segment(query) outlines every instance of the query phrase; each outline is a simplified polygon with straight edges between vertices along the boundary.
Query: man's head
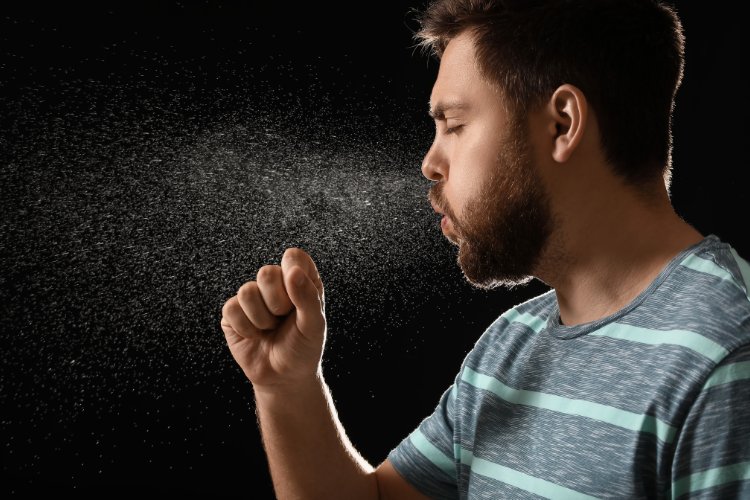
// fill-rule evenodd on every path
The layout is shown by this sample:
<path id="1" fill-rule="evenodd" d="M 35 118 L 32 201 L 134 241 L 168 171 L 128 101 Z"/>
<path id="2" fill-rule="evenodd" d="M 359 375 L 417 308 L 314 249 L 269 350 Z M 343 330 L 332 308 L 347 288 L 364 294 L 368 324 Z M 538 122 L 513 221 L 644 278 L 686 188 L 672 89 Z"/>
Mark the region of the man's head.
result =
<path id="1" fill-rule="evenodd" d="M 436 122 L 437 130 L 435 140 L 423 163 L 423 172 L 426 177 L 437 182 L 430 188 L 429 198 L 436 211 L 445 215 L 442 226 L 445 236 L 459 248 L 458 262 L 467 279 L 480 288 L 491 288 L 501 285 L 510 286 L 528 281 L 532 271 L 552 231 L 553 218 L 548 197 L 534 167 L 527 127 L 518 115 L 508 112 L 498 97 L 496 89 L 483 78 L 476 64 L 473 39 L 465 33 L 455 38 L 446 49 L 432 94 L 430 112 Z"/>
<path id="2" fill-rule="evenodd" d="M 523 116 L 531 109 L 543 105 L 561 84 L 573 84 L 584 93 L 598 121 L 602 144 L 609 162 L 619 175 L 635 185 L 658 176 L 667 178 L 671 164 L 671 118 L 675 94 L 681 82 L 684 66 L 684 38 L 681 24 L 674 9 L 668 4 L 655 0 L 436 0 L 421 14 L 416 39 L 422 48 L 441 58 L 448 43 L 459 34 L 469 31 L 475 39 L 477 60 L 482 74 L 502 91 L 513 111 Z"/>
<path id="3" fill-rule="evenodd" d="M 459 247 L 459 263 L 469 281 L 482 288 L 527 282 L 545 252 L 550 252 L 558 222 L 534 160 L 529 116 L 554 101 L 569 99 L 582 111 L 579 122 L 585 128 L 587 112 L 597 124 L 597 147 L 608 167 L 626 184 L 647 193 L 657 182 L 669 182 L 671 147 L 671 111 L 683 69 L 683 39 L 681 27 L 674 11 L 651 0 L 436 0 L 421 14 L 417 41 L 442 61 L 429 106 L 437 125 L 436 138 L 423 163 L 423 173 L 435 182 L 429 197 L 438 210 L 449 215 L 443 232 Z"/>

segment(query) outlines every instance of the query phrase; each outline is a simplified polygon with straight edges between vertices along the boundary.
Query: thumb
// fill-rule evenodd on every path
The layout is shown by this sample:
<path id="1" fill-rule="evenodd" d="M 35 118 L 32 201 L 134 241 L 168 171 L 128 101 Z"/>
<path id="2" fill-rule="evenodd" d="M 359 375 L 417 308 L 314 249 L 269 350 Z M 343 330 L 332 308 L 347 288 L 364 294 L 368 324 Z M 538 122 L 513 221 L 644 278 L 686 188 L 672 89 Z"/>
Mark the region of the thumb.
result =
<path id="1" fill-rule="evenodd" d="M 296 326 L 303 335 L 309 338 L 315 338 L 323 335 L 325 328 L 325 320 L 323 306 L 317 287 L 304 270 L 299 265 L 292 265 L 284 275 L 285 286 L 290 299 L 296 309 Z"/>
<path id="2" fill-rule="evenodd" d="M 281 267 L 283 272 L 288 271 L 292 266 L 296 265 L 300 267 L 312 281 L 318 291 L 322 303 L 325 303 L 324 294 L 324 288 L 317 267 L 315 263 L 309 254 L 300 248 L 290 247 L 284 251 L 281 261 Z"/>

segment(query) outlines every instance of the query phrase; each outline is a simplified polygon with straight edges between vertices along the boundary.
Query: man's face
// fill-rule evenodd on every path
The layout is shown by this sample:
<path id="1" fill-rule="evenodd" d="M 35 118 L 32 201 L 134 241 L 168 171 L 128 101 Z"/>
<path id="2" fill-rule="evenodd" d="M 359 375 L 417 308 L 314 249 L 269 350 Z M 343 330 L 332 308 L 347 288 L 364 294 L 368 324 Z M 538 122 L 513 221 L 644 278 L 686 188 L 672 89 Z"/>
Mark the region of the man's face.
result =
<path id="1" fill-rule="evenodd" d="M 436 182 L 429 191 L 429 198 L 436 210 L 444 215 L 441 226 L 446 237 L 458 247 L 458 263 L 468 281 L 479 288 L 493 288 L 501 285 L 512 286 L 529 281 L 553 229 L 553 220 L 547 196 L 534 164 L 532 147 L 522 122 L 512 117 L 503 105 L 499 92 L 481 76 L 475 63 L 472 39 L 464 33 L 451 41 L 444 52 L 431 97 L 431 112 L 436 122 L 436 135 L 433 144 L 424 159 L 422 169 L 425 176 Z"/>

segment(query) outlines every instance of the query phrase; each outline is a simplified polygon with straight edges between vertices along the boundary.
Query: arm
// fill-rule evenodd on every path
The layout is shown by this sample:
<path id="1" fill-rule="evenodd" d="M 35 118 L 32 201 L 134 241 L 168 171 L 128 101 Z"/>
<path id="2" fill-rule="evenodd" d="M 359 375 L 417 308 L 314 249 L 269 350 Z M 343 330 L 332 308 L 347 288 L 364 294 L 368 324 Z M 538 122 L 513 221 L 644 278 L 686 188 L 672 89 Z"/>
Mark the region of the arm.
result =
<path id="1" fill-rule="evenodd" d="M 339 420 L 328 388 L 322 376 L 321 361 L 326 334 L 323 286 L 314 261 L 300 249 L 290 249 L 285 252 L 280 266 L 264 266 L 259 270 L 256 280 L 244 284 L 236 295 L 227 300 L 222 310 L 221 326 L 232 354 L 253 386 L 259 424 L 277 498 L 371 499 L 422 498 L 386 461 L 376 471 L 357 451 L 349 441 Z"/>
<path id="2" fill-rule="evenodd" d="M 677 441 L 674 461 L 672 465 L 672 481 L 669 496 L 674 499 L 750 498 L 750 398 L 750 346 L 746 345 L 729 356 L 718 366 L 707 380 L 689 412 Z"/>
<path id="3" fill-rule="evenodd" d="M 329 390 L 322 377 L 318 375 L 291 391 L 268 392 L 256 389 L 255 394 L 258 419 L 277 498 L 358 498 L 365 500 L 378 498 L 377 483 L 371 466 L 350 443 L 336 414 Z"/>
<path id="4" fill-rule="evenodd" d="M 399 475 L 387 460 L 374 469 L 358 452 L 349 441 L 337 416 L 330 392 L 322 377 L 318 377 L 307 387 L 286 395 L 256 393 L 256 401 L 260 426 L 276 492 L 278 498 L 373 499 L 427 499 Z"/>

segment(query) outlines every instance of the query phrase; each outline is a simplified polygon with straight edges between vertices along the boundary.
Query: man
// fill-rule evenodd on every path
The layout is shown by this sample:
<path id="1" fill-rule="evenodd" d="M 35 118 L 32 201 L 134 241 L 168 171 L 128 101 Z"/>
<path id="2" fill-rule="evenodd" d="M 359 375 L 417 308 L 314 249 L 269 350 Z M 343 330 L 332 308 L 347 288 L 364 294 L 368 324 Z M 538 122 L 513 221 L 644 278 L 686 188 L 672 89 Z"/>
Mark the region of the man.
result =
<path id="1" fill-rule="evenodd" d="M 437 0 L 422 13 L 417 39 L 441 60 L 430 100 L 430 112 L 436 123 L 436 136 L 421 169 L 434 183 L 428 194 L 446 237 L 458 247 L 458 262 L 468 281 L 482 288 L 519 285 L 534 277 L 550 285 L 550 291 L 504 312 L 481 336 L 431 414 L 374 469 L 351 445 L 338 419 L 320 368 L 326 331 L 324 287 L 312 258 L 300 249 L 288 248 L 279 266 L 265 266 L 224 305 L 221 325 L 232 353 L 253 386 L 261 430 L 278 498 L 673 498 L 750 498 L 750 265 L 716 235 L 702 235 L 673 212 L 669 195 L 671 163 L 671 112 L 683 69 L 683 33 L 673 9 L 651 0 Z"/>

